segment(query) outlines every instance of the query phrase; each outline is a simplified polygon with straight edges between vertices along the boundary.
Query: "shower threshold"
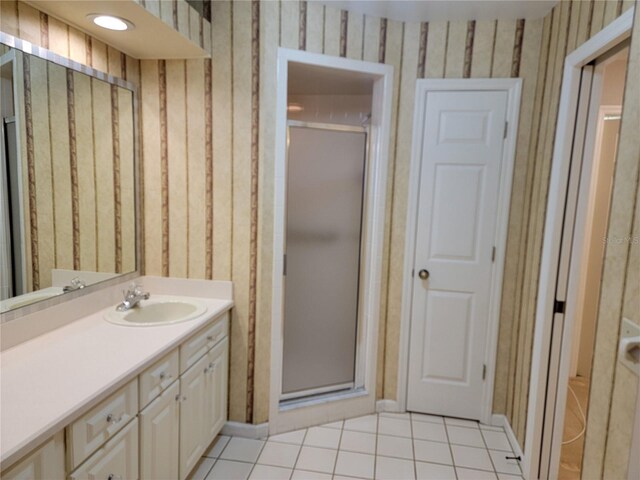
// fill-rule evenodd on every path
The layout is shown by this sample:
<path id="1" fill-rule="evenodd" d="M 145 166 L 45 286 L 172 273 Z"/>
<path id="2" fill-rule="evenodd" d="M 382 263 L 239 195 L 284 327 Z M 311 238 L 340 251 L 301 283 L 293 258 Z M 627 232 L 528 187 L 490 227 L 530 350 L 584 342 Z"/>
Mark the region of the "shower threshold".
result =
<path id="1" fill-rule="evenodd" d="M 279 403 L 279 408 L 281 411 L 325 403 L 352 397 L 357 397 L 367 395 L 366 390 L 362 387 L 354 388 L 353 382 L 349 384 L 327 387 L 319 391 L 321 389 L 314 389 L 313 391 L 295 392 L 287 394 L 283 394 Z"/>

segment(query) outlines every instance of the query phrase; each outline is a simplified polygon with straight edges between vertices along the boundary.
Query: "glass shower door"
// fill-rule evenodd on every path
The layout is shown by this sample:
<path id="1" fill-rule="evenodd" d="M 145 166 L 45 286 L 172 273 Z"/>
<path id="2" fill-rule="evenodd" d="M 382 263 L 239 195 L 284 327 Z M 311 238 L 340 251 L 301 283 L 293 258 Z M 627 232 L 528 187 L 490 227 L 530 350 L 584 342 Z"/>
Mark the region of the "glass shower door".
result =
<path id="1" fill-rule="evenodd" d="M 337 125 L 318 125 L 290 122 L 288 132 L 285 279 L 284 306 L 284 347 L 282 393 L 283 400 L 354 387 L 355 373 L 359 294 L 360 257 L 367 134 L 363 128 Z"/>

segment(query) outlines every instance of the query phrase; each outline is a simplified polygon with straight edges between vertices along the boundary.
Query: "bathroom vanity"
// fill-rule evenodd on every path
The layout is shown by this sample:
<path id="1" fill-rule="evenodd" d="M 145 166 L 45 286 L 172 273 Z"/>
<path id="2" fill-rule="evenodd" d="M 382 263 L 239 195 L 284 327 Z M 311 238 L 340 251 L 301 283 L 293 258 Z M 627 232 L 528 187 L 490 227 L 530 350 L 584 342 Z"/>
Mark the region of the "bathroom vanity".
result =
<path id="1" fill-rule="evenodd" d="M 224 298 L 203 298 L 195 288 L 197 297 L 166 297 L 196 303 L 205 310 L 194 318 L 174 323 L 127 326 L 108 321 L 114 305 L 3 351 L 0 356 L 2 389 L 1 466 L 2 478 L 68 479 L 185 479 L 226 422 L 227 408 L 229 310 L 232 306 L 230 283 Z M 150 302 L 158 285 L 163 283 L 178 285 L 178 294 L 193 290 L 193 280 L 156 279 Z M 208 283 L 229 283 L 196 281 L 199 288 Z M 165 286 L 165 293 L 171 292 L 171 287 Z"/>

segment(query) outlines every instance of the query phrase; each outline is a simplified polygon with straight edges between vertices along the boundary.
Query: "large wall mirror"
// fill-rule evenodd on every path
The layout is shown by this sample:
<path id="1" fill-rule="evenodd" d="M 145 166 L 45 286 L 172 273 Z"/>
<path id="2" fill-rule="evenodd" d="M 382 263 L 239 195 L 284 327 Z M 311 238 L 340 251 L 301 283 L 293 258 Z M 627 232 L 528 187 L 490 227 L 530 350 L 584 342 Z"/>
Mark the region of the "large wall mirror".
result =
<path id="1" fill-rule="evenodd" d="M 0 185 L 1 198 L 0 219 L 0 311 L 4 312 L 71 292 L 139 270 L 136 237 L 136 97 L 134 87 L 126 82 L 75 63 L 4 34 L 0 34 L 0 86 L 2 119 Z"/>

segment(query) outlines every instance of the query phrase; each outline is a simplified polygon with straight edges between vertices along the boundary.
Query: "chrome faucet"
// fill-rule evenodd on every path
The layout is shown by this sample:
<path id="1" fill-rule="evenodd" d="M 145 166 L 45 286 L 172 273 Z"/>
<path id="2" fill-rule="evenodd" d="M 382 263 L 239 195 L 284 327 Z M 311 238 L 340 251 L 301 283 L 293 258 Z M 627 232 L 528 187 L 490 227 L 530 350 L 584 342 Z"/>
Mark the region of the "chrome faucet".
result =
<path id="1" fill-rule="evenodd" d="M 77 290 L 82 289 L 86 287 L 86 283 L 78 277 L 76 277 L 71 280 L 70 285 L 64 286 L 62 291 L 66 293 Z"/>
<path id="2" fill-rule="evenodd" d="M 143 291 L 141 285 L 136 284 L 132 283 L 127 291 L 123 292 L 124 296 L 124 300 L 116 307 L 117 312 L 122 312 L 127 311 L 137 306 L 140 301 L 149 299 L 151 293 Z"/>

